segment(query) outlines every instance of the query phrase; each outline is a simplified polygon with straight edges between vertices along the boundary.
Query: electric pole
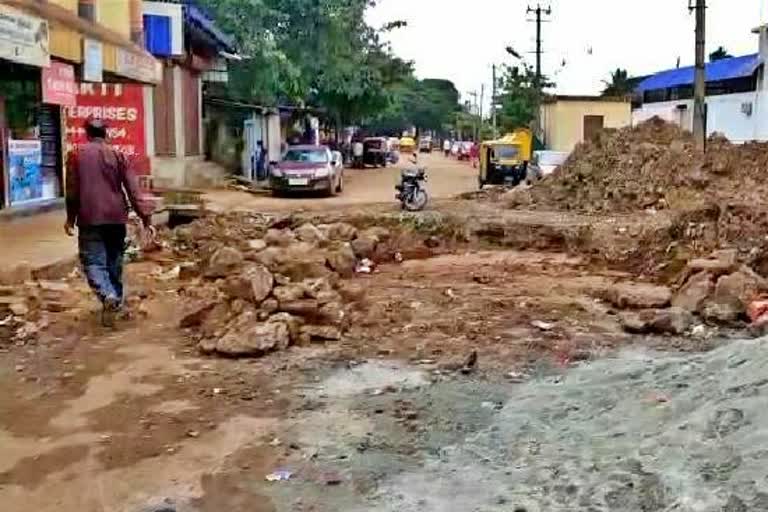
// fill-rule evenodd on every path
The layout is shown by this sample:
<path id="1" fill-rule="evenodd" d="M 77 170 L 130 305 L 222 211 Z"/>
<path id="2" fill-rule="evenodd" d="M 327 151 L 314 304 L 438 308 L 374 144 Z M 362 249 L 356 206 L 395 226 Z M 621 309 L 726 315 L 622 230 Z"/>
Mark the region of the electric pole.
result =
<path id="1" fill-rule="evenodd" d="M 497 97 L 497 85 L 496 66 L 494 63 L 492 66 L 492 99 L 491 103 L 492 113 L 492 119 L 493 137 L 496 138 L 497 136 L 497 109 L 496 105 Z"/>
<path id="2" fill-rule="evenodd" d="M 694 94 L 693 129 L 694 140 L 697 148 L 705 151 L 706 133 L 706 102 L 705 104 L 706 90 L 705 53 L 706 35 L 705 28 L 706 22 L 706 1 L 704 0 L 689 0 L 689 11 L 695 11 L 695 71 Z"/>
<path id="3" fill-rule="evenodd" d="M 548 21 L 543 19 L 543 16 L 549 16 L 553 13 L 551 7 L 542 8 L 539 3 L 535 8 L 529 6 L 527 9 L 526 14 L 535 14 L 535 20 L 530 20 L 536 24 L 536 48 L 535 52 L 536 56 L 536 84 L 538 89 L 540 89 L 542 84 L 542 56 L 543 52 L 542 39 L 542 23 Z"/>
<path id="4" fill-rule="evenodd" d="M 479 107 L 478 126 L 476 135 L 475 142 L 479 141 L 481 135 L 483 120 L 483 107 L 485 92 L 485 84 L 481 84 L 480 102 Z"/>

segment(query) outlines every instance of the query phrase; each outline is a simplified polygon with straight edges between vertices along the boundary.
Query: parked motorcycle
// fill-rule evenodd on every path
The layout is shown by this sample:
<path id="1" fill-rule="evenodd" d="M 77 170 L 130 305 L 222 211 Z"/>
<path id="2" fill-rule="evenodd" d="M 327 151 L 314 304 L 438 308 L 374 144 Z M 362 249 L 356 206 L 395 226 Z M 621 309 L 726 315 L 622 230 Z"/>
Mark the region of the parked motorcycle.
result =
<path id="1" fill-rule="evenodd" d="M 423 166 L 412 169 L 406 169 L 401 172 L 401 182 L 395 187 L 397 191 L 396 199 L 400 201 L 402 209 L 410 211 L 418 211 L 422 210 L 426 207 L 428 200 L 428 195 L 424 183 L 427 179 L 426 170 Z"/>

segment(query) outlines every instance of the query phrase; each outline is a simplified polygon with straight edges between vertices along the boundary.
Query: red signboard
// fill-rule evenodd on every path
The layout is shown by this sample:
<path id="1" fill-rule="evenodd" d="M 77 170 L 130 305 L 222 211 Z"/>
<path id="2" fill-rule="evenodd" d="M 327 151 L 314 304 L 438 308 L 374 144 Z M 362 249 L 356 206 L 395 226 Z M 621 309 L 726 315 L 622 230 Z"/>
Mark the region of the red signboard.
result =
<path id="1" fill-rule="evenodd" d="M 77 84 L 75 81 L 75 72 L 73 66 L 59 62 L 52 61 L 50 66 L 42 69 L 42 90 L 44 103 L 67 106 L 72 106 L 76 105 Z"/>
<path id="2" fill-rule="evenodd" d="M 84 126 L 85 121 L 90 118 L 104 119 L 108 128 L 108 140 L 113 146 L 133 159 L 137 172 L 149 172 L 149 165 L 146 153 L 145 130 L 145 118 L 142 86 L 130 84 L 94 83 L 80 83 L 75 106 L 66 108 L 67 140 L 67 148 L 70 149 L 87 141 Z"/>

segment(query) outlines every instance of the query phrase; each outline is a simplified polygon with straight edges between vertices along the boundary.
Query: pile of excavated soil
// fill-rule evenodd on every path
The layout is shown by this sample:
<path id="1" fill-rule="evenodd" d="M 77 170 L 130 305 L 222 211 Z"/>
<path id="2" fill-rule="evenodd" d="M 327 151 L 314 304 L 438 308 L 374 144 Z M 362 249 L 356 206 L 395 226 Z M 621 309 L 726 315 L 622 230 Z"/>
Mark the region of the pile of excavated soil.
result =
<path id="1" fill-rule="evenodd" d="M 765 180 L 765 173 L 768 166 L 768 144 L 754 142 L 736 146 L 718 135 L 709 139 L 706 155 L 696 150 L 690 133 L 657 117 L 636 127 L 617 130 L 605 130 L 596 140 L 579 144 L 564 165 L 552 175 L 529 189 L 530 198 L 522 202 L 540 208 L 610 213 L 631 212 L 646 209 L 687 209 L 710 203 L 747 204 L 752 206 L 765 204 L 768 191 Z"/>

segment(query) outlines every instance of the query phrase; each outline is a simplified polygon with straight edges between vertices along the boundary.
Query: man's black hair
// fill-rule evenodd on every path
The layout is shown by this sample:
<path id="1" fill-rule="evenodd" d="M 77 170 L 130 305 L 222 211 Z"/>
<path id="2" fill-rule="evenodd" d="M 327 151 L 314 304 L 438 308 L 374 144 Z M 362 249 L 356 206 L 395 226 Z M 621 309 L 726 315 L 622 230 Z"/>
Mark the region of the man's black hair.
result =
<path id="1" fill-rule="evenodd" d="M 90 119 L 85 124 L 85 128 L 86 134 L 90 139 L 97 138 L 105 139 L 107 130 L 104 122 L 98 119 Z"/>

